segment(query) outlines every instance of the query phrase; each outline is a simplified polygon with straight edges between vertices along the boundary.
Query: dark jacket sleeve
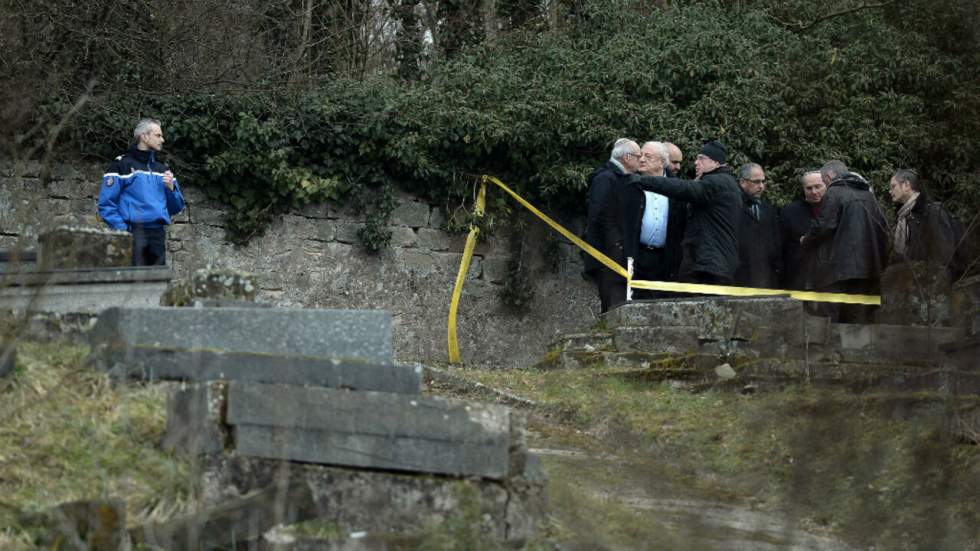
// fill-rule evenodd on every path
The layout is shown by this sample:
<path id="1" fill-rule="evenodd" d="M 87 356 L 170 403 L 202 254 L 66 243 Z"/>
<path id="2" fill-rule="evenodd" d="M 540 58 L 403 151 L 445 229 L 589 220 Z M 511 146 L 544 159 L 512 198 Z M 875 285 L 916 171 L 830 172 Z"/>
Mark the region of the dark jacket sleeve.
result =
<path id="1" fill-rule="evenodd" d="M 631 182 L 636 182 L 643 190 L 655 192 L 671 198 L 691 203 L 708 203 L 712 201 L 712 191 L 705 181 L 685 180 L 675 178 L 640 176 L 631 177 Z"/>

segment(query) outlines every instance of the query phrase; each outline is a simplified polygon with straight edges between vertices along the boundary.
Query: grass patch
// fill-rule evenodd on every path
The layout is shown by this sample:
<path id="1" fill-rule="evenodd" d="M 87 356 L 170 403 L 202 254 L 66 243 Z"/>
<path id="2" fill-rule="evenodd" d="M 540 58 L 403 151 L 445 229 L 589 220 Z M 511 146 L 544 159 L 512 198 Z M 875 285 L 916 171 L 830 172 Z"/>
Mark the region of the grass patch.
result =
<path id="1" fill-rule="evenodd" d="M 542 371 L 530 370 L 458 370 L 456 374 L 540 403 L 542 412 L 551 409 L 567 412 L 557 427 L 552 419 L 532 414 L 533 445 L 602 451 L 657 465 L 657 476 L 667 476 L 721 500 L 734 500 L 762 510 L 790 512 L 802 525 L 819 532 L 837 533 L 858 544 L 886 545 L 890 548 L 975 549 L 980 536 L 980 446 L 958 443 L 943 430 L 950 412 L 940 399 L 923 395 L 855 395 L 840 391 L 823 391 L 797 387 L 749 395 L 720 391 L 693 393 L 664 382 L 649 382 L 609 368 L 589 370 Z M 593 464 L 586 472 L 550 474 L 575 481 L 570 488 L 552 485 L 552 494 L 575 493 L 580 484 L 609 485 L 610 478 Z M 604 514 L 588 507 L 577 513 L 593 517 Z M 581 524 L 573 514 L 565 520 L 572 526 Z M 613 507 L 607 514 L 619 515 Z"/>
<path id="2" fill-rule="evenodd" d="M 128 520 L 131 524 L 151 519 L 165 518 L 179 510 L 186 509 L 198 493 L 197 476 L 192 476 L 190 463 L 160 451 L 157 445 L 165 429 L 166 393 L 164 385 L 113 385 L 107 377 L 84 364 L 87 348 L 67 345 L 18 342 L 18 366 L 14 375 L 0 382 L 0 498 L 9 509 L 37 512 L 66 501 L 99 498 L 117 498 L 125 501 Z M 17 540 L 16 532 L 7 530 L 7 543 Z"/>

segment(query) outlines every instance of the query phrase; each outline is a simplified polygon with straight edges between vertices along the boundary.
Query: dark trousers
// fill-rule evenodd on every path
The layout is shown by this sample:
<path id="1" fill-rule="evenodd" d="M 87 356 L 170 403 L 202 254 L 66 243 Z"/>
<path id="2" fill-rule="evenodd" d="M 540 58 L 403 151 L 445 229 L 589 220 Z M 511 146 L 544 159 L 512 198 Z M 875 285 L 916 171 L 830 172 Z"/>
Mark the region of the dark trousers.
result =
<path id="1" fill-rule="evenodd" d="M 869 305 L 833 303 L 822 302 L 817 304 L 815 314 L 828 317 L 832 323 L 848 323 L 871 324 L 875 322 L 875 315 L 878 307 Z M 880 294 L 880 279 L 852 279 L 836 282 L 828 287 L 817 290 L 821 292 L 872 295 Z"/>
<path id="2" fill-rule="evenodd" d="M 130 228 L 133 238 L 133 251 L 132 266 L 166 265 L 166 233 L 165 226 L 159 225 L 148 225 L 133 224 Z"/>
<path id="3" fill-rule="evenodd" d="M 634 275 L 632 279 L 652 281 L 669 281 L 670 272 L 666 248 L 650 248 L 640 244 L 634 262 Z M 676 295 L 670 292 L 641 289 L 633 289 L 633 300 L 663 298 Z"/>
<path id="4" fill-rule="evenodd" d="M 601 308 L 601 313 L 605 313 L 611 308 L 625 302 L 626 294 L 626 280 L 602 264 L 599 268 L 596 279 L 600 296 Z"/>

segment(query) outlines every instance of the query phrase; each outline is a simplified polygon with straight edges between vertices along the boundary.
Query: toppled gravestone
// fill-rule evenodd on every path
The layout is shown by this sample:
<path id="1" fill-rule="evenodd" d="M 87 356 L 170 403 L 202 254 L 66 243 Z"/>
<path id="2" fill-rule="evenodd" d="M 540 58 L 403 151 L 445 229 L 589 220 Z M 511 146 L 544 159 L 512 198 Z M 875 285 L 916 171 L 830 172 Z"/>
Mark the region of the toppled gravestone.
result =
<path id="1" fill-rule="evenodd" d="M 223 269 L 205 268 L 196 271 L 188 277 L 171 282 L 161 298 L 160 306 L 236 306 L 253 305 L 259 288 L 256 275 L 232 269 Z"/>
<path id="2" fill-rule="evenodd" d="M 481 512 L 482 531 L 499 541 L 522 542 L 532 533 L 544 510 L 544 478 L 536 458 L 526 450 L 524 417 L 504 407 L 421 396 L 421 367 L 395 364 L 392 354 L 390 314 L 377 311 L 200 308 L 108 309 L 90 333 L 95 364 L 124 377 L 164 377 L 185 381 L 171 393 L 164 447 L 203 461 L 209 508 L 195 516 L 133 530 L 134 539 L 169 548 L 209 548 L 233 532 L 240 541 L 255 538 L 276 524 L 323 517 L 351 528 L 376 527 L 379 531 L 411 530 L 454 513 L 464 499 L 470 499 Z"/>
<path id="3" fill-rule="evenodd" d="M 44 232 L 38 237 L 39 247 L 38 270 L 120 267 L 130 266 L 132 262 L 132 235 L 127 232 L 88 227 L 59 226 Z"/>
<path id="4" fill-rule="evenodd" d="M 211 358 L 221 361 L 221 352 L 249 355 L 255 360 L 261 356 L 303 356 L 322 359 L 355 369 L 360 365 L 392 365 L 391 320 L 388 312 L 361 310 L 301 310 L 234 308 L 165 308 L 110 308 L 103 311 L 90 333 L 91 353 L 97 365 L 115 375 L 140 377 L 161 376 L 170 368 L 184 369 L 188 367 L 174 364 L 173 355 L 191 354 L 195 351 L 212 352 Z M 235 362 L 228 361 L 223 378 L 236 378 L 231 374 Z M 206 363 L 198 363 L 197 369 L 210 369 Z"/>

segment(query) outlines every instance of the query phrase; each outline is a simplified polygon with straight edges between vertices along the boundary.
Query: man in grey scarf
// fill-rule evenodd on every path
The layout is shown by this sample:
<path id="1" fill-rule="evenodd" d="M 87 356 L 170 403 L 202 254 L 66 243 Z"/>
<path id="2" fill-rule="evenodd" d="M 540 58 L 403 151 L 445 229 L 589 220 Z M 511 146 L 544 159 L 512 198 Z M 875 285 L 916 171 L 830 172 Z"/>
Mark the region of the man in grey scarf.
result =
<path id="1" fill-rule="evenodd" d="M 945 267 L 951 279 L 959 275 L 964 267 L 965 254 L 961 242 L 963 238 L 963 227 L 941 203 L 928 200 L 918 176 L 913 170 L 901 169 L 896 172 L 890 181 L 889 191 L 892 200 L 899 206 L 892 250 L 888 264 L 916 261 L 923 261 L 935 263 Z"/>

